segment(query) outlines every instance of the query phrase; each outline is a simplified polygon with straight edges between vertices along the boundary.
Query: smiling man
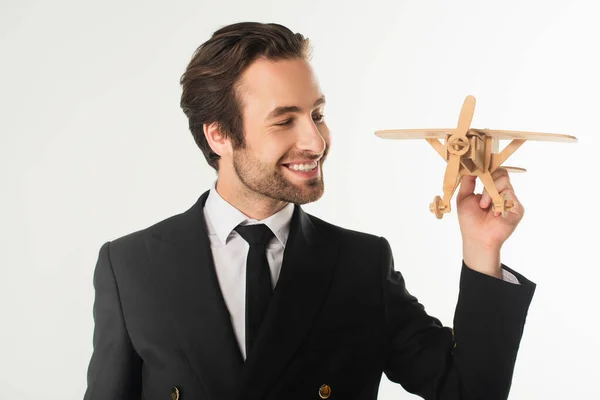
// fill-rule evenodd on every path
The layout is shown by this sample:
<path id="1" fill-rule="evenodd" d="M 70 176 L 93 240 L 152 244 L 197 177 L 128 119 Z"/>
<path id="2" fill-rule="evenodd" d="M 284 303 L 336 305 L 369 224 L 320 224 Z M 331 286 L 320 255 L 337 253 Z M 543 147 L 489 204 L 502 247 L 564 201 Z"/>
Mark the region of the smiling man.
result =
<path id="1" fill-rule="evenodd" d="M 217 178 L 189 209 L 146 228 L 108 242 L 101 247 L 95 269 L 94 349 L 88 370 L 88 386 L 84 399 L 238 399 L 376 399 L 382 374 L 424 399 L 506 399 L 509 393 L 515 362 L 535 284 L 500 262 L 500 249 L 523 217 L 522 203 L 503 219 L 491 210 L 488 194 L 474 194 L 475 178 L 464 176 L 456 200 L 464 258 L 447 263 L 461 268 L 460 287 L 453 328 L 441 325 L 407 289 L 402 274 L 395 268 L 390 244 L 385 238 L 336 226 L 303 211 L 301 205 L 318 200 L 324 193 L 323 166 L 332 141 L 324 118 L 325 98 L 309 62 L 309 40 L 281 25 L 249 22 L 224 26 L 196 50 L 181 80 L 183 90 L 181 105 L 188 119 L 191 133 L 210 166 L 217 172 Z M 501 169 L 492 175 L 499 191 L 517 200 L 507 172 Z"/>
<path id="2" fill-rule="evenodd" d="M 199 142 L 207 141 L 210 151 L 220 156 L 216 191 L 227 201 L 249 217 L 261 220 L 277 212 L 289 203 L 304 204 L 315 201 L 322 196 L 324 189 L 322 168 L 330 143 L 330 137 L 324 118 L 325 100 L 310 65 L 304 58 L 276 59 L 259 58 L 255 60 L 241 73 L 238 81 L 231 86 L 236 90 L 231 95 L 242 123 L 240 131 L 225 132 L 218 121 L 204 122 L 203 130 L 192 131 Z M 196 91 L 192 94 L 185 92 L 182 104 L 191 121 L 195 119 L 195 104 L 188 104 L 186 95 L 197 96 Z M 185 85 L 190 80 L 188 90 L 192 90 L 195 70 L 191 69 L 183 81 Z M 235 135 L 236 139 L 229 138 Z"/>

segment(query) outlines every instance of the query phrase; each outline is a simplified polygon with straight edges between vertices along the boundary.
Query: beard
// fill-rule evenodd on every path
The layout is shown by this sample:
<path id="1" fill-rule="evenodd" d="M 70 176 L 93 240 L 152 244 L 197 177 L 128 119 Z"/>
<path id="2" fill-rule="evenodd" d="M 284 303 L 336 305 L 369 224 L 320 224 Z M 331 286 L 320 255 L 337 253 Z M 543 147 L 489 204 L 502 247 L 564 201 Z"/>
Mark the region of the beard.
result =
<path id="1" fill-rule="evenodd" d="M 322 158 L 318 161 L 320 170 L 319 176 L 294 183 L 284 176 L 282 168 L 288 168 L 280 164 L 274 166 L 263 163 L 257 159 L 245 148 L 234 150 L 233 157 L 233 167 L 239 179 L 249 190 L 276 200 L 302 205 L 318 200 L 324 194 L 324 185 L 322 165 L 328 150 L 327 148 Z M 310 157 L 303 157 L 307 159 Z"/>

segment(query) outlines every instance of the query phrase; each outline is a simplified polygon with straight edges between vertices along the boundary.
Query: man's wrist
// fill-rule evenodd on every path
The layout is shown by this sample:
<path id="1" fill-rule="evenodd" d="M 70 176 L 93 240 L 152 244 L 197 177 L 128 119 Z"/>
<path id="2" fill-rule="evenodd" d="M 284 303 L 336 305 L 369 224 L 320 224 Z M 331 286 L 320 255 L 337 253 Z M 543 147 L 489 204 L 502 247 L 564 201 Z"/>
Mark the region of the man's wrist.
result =
<path id="1" fill-rule="evenodd" d="M 481 273 L 501 279 L 502 279 L 502 271 L 500 257 L 500 249 L 487 247 L 487 246 L 476 243 L 463 243 L 463 260 L 467 267 Z"/>

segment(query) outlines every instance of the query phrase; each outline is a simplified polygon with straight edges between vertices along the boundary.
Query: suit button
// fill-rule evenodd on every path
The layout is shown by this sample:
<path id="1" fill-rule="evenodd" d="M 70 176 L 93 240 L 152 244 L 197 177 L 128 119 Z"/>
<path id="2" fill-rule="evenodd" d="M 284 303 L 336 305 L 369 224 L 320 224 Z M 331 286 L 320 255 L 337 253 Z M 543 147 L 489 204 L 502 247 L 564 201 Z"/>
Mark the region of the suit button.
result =
<path id="1" fill-rule="evenodd" d="M 320 398 L 325 399 L 329 398 L 331 394 L 331 389 L 329 385 L 325 384 L 319 388 L 319 394 Z"/>
<path id="2" fill-rule="evenodd" d="M 174 386 L 171 391 L 171 399 L 174 400 L 179 400 L 179 394 L 180 396 L 179 389 L 175 386 Z"/>

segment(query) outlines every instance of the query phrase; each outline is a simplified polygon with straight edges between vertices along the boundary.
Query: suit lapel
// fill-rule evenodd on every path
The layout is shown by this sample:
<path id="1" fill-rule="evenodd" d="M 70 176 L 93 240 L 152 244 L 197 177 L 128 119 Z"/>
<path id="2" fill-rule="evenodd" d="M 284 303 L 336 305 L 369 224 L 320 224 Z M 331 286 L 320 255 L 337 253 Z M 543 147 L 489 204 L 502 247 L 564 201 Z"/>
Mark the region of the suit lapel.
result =
<path id="1" fill-rule="evenodd" d="M 331 237 L 326 238 L 315 227 L 308 216 L 299 205 L 295 206 L 290 225 L 290 231 L 284 254 L 280 276 L 255 345 L 244 364 L 232 326 L 230 316 L 220 289 L 208 238 L 203 210 L 209 191 L 205 191 L 191 208 L 182 214 L 175 216 L 166 229 L 154 232 L 147 242 L 151 273 L 155 278 L 155 284 L 164 297 L 166 313 L 172 318 L 171 323 L 189 364 L 196 373 L 202 386 L 212 399 L 233 399 L 238 392 L 239 399 L 250 400 L 263 398 L 280 376 L 309 331 L 327 293 L 333 276 L 338 245 Z"/>
<path id="2" fill-rule="evenodd" d="M 329 289 L 334 270 L 338 247 L 333 238 L 323 239 L 323 232 L 318 232 L 308 216 L 297 204 L 290 224 L 290 233 L 284 253 L 282 269 L 263 323 L 259 332 L 255 346 L 247 357 L 243 370 L 238 398 L 246 400 L 263 399 L 286 367 L 311 327 Z"/>
<path id="3" fill-rule="evenodd" d="M 166 230 L 155 232 L 147 242 L 147 247 L 151 262 L 152 273 L 156 278 L 157 287 L 163 292 L 166 312 L 172 319 L 172 326 L 183 350 L 182 352 L 197 375 L 203 387 L 213 399 L 232 399 L 240 378 L 243 361 L 235 336 L 228 311 L 221 292 L 213 261 L 203 210 L 209 191 L 206 191 L 191 208 L 184 213 L 174 217 Z"/>

